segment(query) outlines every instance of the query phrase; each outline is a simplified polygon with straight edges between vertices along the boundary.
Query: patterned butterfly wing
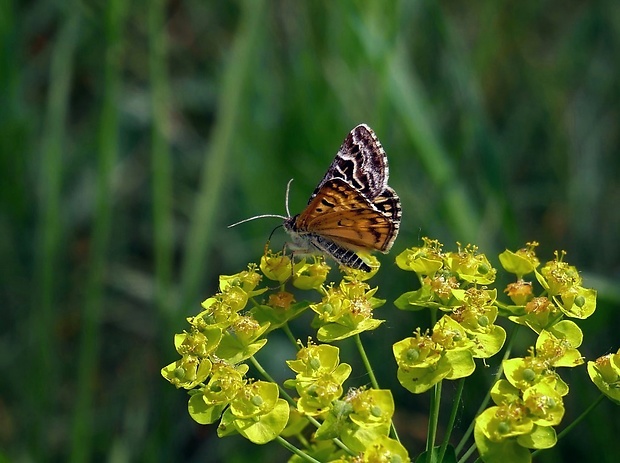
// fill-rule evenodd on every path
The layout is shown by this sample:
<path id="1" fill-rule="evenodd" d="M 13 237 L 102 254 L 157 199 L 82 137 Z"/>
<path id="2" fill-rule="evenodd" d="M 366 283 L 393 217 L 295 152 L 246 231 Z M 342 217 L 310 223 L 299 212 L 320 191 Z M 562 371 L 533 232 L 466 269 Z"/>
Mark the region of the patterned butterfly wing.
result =
<path id="1" fill-rule="evenodd" d="M 402 213 L 400 199 L 394 190 L 390 187 L 386 186 L 385 190 L 378 196 L 373 199 L 372 204 L 381 212 L 390 219 L 391 223 L 393 224 L 394 230 L 390 240 L 386 246 L 385 253 L 390 249 L 398 234 Z"/>
<path id="2" fill-rule="evenodd" d="M 380 200 L 380 207 L 375 206 L 362 194 L 340 178 L 333 178 L 324 182 L 320 189 L 303 212 L 296 217 L 293 228 L 296 233 L 301 233 L 320 236 L 350 250 L 378 250 L 382 252 L 388 252 L 392 245 L 398 232 L 398 220 L 394 220 L 394 216 L 400 217 L 400 202 L 391 189 L 385 191 Z"/>
<path id="3" fill-rule="evenodd" d="M 325 175 L 311 196 L 308 204 L 310 204 L 326 182 L 335 178 L 340 178 L 371 201 L 386 189 L 389 173 L 387 158 L 382 146 L 372 129 L 365 124 L 360 124 L 350 131 Z"/>

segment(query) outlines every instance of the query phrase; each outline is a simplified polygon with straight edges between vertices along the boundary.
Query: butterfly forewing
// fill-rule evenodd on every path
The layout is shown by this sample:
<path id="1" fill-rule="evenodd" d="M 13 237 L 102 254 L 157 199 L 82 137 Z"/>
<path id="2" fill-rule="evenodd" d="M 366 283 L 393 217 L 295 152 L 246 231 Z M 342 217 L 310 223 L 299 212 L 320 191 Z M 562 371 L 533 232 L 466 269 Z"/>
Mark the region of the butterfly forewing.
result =
<path id="1" fill-rule="evenodd" d="M 389 175 L 387 157 L 381 144 L 372 130 L 366 124 L 360 124 L 348 134 L 329 168 L 311 196 L 309 204 L 327 181 L 339 177 L 370 200 L 382 193 L 386 188 Z"/>

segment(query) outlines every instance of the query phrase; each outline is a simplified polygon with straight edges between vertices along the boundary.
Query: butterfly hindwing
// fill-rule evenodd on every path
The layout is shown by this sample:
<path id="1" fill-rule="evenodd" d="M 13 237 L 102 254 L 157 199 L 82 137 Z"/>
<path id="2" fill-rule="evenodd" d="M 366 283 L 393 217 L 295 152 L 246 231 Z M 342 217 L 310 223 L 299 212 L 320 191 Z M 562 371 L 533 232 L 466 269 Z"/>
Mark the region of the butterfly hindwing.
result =
<path id="1" fill-rule="evenodd" d="M 402 213 L 400 200 L 395 191 L 390 186 L 386 186 L 385 190 L 373 200 L 372 204 L 385 215 L 389 217 L 395 228 L 393 239 L 392 242 L 395 239 L 399 229 Z"/>

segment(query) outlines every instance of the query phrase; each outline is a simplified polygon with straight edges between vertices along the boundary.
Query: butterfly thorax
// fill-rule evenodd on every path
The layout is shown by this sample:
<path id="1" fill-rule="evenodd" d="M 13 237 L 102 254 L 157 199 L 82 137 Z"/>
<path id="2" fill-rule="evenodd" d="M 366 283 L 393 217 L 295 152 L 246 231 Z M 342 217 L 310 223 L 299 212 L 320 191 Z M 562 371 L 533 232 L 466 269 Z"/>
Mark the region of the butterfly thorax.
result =
<path id="1" fill-rule="evenodd" d="M 296 214 L 296 215 L 286 218 L 283 223 L 283 227 L 290 237 L 291 241 L 287 242 L 286 246 L 294 252 L 302 254 L 312 254 L 321 251 L 312 246 L 308 238 L 311 233 L 300 229 L 297 224 L 297 220 L 300 214 Z"/>

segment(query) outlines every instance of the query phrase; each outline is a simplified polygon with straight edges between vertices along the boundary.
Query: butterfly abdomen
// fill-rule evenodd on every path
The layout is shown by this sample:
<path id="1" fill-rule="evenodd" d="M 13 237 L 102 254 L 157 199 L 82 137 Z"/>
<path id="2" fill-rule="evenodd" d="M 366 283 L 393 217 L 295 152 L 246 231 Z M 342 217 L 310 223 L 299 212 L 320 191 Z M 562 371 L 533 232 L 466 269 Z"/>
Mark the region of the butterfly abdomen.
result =
<path id="1" fill-rule="evenodd" d="M 371 271 L 371 267 L 366 263 L 353 251 L 340 246 L 334 242 L 326 239 L 318 235 L 307 234 L 309 242 L 321 252 L 330 256 L 338 263 L 347 267 L 367 272 Z"/>

